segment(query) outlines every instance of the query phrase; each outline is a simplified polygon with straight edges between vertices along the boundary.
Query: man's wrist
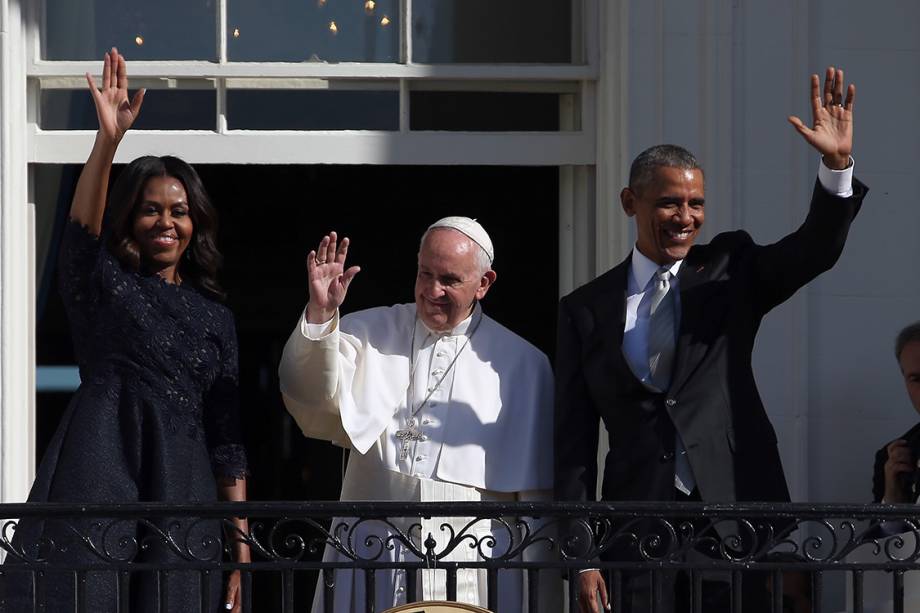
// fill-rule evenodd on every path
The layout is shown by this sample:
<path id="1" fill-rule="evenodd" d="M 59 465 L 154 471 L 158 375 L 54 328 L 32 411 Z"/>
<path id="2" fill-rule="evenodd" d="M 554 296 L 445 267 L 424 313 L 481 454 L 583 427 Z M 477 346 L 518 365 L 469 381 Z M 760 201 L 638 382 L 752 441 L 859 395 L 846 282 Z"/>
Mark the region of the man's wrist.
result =
<path id="1" fill-rule="evenodd" d="M 818 181 L 827 193 L 839 197 L 847 198 L 853 195 L 853 179 L 854 165 L 853 158 L 849 157 L 845 168 L 841 170 L 831 168 L 828 164 L 826 157 L 822 156 L 819 162 L 818 173 Z"/>
<path id="2" fill-rule="evenodd" d="M 838 170 L 836 171 L 844 170 L 850 166 L 851 162 L 851 157 L 848 155 L 843 156 L 839 155 L 823 155 L 822 160 L 827 167 L 832 170 Z"/>
<path id="3" fill-rule="evenodd" d="M 305 318 L 308 323 L 313 324 L 325 324 L 332 320 L 336 313 L 336 309 L 330 310 L 316 307 L 308 303 L 308 304 L 305 310 Z"/>

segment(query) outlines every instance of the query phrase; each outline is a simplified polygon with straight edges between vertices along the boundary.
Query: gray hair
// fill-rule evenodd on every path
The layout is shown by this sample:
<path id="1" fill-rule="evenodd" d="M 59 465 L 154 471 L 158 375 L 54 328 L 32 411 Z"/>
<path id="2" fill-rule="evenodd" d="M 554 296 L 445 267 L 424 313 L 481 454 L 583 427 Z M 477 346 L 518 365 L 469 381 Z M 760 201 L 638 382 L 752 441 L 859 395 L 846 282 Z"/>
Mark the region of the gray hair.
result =
<path id="1" fill-rule="evenodd" d="M 699 170 L 703 174 L 703 169 L 693 154 L 684 148 L 676 145 L 668 144 L 661 144 L 646 149 L 635 158 L 631 165 L 629 179 L 629 188 L 635 192 L 640 192 L 653 181 L 655 170 L 660 167 L 669 167 L 684 170 Z"/>
<path id="2" fill-rule="evenodd" d="M 430 228 L 424 232 L 420 240 L 419 247 L 419 251 L 421 251 L 422 246 L 430 233 L 435 231 L 452 230 L 464 236 L 471 243 L 475 250 L 478 272 L 481 276 L 492 269 L 492 263 L 487 252 L 475 241 L 471 238 L 467 236 L 462 232 L 453 228 L 443 227 L 438 227 Z"/>
<path id="3" fill-rule="evenodd" d="M 898 361 L 900 361 L 900 357 L 903 350 L 906 345 L 912 342 L 920 342 L 920 321 L 911 324 L 903 328 L 898 334 L 895 341 L 895 356 Z"/>

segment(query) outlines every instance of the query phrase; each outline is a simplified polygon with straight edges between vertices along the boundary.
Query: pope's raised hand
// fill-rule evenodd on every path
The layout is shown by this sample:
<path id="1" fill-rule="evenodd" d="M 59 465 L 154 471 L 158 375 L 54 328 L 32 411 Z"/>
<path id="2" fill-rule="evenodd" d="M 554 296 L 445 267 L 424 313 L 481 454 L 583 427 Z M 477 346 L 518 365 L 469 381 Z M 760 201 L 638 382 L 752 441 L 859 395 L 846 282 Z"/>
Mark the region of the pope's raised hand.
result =
<path id="1" fill-rule="evenodd" d="M 323 237 L 317 249 L 309 253 L 307 259 L 309 298 L 306 314 L 308 323 L 325 323 L 331 319 L 344 300 L 349 286 L 356 274 L 360 271 L 360 267 L 355 266 L 345 269 L 345 263 L 350 239 L 344 237 L 339 244 L 334 231 Z"/>
<path id="2" fill-rule="evenodd" d="M 825 164 L 830 168 L 839 170 L 847 167 L 852 150 L 853 108 L 855 97 L 855 86 L 851 83 L 847 88 L 844 100 L 844 70 L 828 67 L 825 77 L 823 96 L 819 88 L 819 78 L 816 74 L 811 76 L 811 100 L 813 119 L 813 126 L 809 127 L 797 116 L 790 116 L 788 119 L 805 140 L 822 154 Z"/>
<path id="3" fill-rule="evenodd" d="M 104 57 L 101 89 L 97 88 L 94 78 L 89 73 L 85 75 L 96 109 L 100 135 L 117 144 L 134 122 L 138 115 L 143 101 L 145 90 L 140 88 L 129 101 L 128 92 L 127 68 L 124 57 L 113 47 Z"/>

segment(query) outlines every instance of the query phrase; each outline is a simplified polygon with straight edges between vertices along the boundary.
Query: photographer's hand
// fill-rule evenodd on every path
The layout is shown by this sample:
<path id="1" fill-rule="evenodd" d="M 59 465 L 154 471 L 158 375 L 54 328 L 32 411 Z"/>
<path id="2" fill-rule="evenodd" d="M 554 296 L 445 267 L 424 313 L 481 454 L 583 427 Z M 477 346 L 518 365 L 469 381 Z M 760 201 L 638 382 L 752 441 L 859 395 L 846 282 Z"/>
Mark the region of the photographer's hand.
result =
<path id="1" fill-rule="evenodd" d="M 910 474 L 917 470 L 916 462 L 906 440 L 899 439 L 892 442 L 887 446 L 888 458 L 884 465 L 885 485 L 885 491 L 883 499 L 886 503 L 899 503 L 912 502 L 903 484 L 903 478 L 899 475 Z"/>

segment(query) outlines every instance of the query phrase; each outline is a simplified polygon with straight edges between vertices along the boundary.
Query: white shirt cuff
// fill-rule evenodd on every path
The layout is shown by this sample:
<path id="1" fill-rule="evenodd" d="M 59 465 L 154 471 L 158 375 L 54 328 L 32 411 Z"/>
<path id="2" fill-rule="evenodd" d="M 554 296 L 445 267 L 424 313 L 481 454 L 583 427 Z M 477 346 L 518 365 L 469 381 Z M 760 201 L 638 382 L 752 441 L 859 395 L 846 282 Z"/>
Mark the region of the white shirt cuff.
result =
<path id="1" fill-rule="evenodd" d="M 852 181 L 853 177 L 854 161 L 850 156 L 848 167 L 842 170 L 836 170 L 828 168 L 824 163 L 823 159 L 819 160 L 818 175 L 818 179 L 823 188 L 829 193 L 836 196 L 845 198 L 853 195 Z"/>
<path id="2" fill-rule="evenodd" d="M 307 321 L 306 316 L 306 308 L 302 314 L 300 327 L 302 335 L 309 340 L 321 340 L 333 332 L 336 328 L 339 317 L 337 311 L 331 319 L 321 324 L 314 324 Z"/>

